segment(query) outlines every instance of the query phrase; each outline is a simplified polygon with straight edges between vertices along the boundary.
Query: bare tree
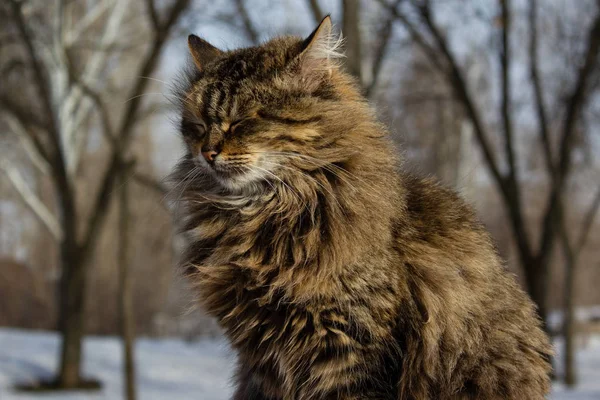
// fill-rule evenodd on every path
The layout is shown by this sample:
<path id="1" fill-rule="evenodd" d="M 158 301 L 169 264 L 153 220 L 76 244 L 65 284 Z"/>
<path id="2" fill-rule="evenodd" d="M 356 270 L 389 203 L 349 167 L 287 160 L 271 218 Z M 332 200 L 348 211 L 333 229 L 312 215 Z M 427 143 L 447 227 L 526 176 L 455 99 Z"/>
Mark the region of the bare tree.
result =
<path id="1" fill-rule="evenodd" d="M 372 58 L 366 63 L 363 48 L 363 43 L 365 39 L 361 29 L 361 4 L 360 0 L 341 0 L 342 20 L 342 33 L 344 37 L 344 44 L 346 60 L 345 65 L 349 73 L 355 76 L 363 87 L 366 97 L 372 96 L 376 88 L 381 71 L 381 68 L 387 52 L 389 43 L 392 37 L 392 29 L 395 19 L 393 14 L 388 14 L 382 18 L 382 22 L 378 30 Z M 308 0 L 308 6 L 311 12 L 315 24 L 319 24 L 325 16 L 318 0 Z M 370 75 L 370 80 L 367 80 L 363 71 L 368 68 Z M 400 4 L 403 0 L 394 0 L 394 6 Z M 364 64 L 369 64 L 364 68 Z M 387 11 L 386 7 L 383 11 Z"/>
<path id="2" fill-rule="evenodd" d="M 342 0 L 342 10 L 343 14 L 342 21 L 342 30 L 345 36 L 345 51 L 347 58 L 346 67 L 350 73 L 356 77 L 361 83 L 363 78 L 362 69 L 362 52 L 360 26 L 360 0 Z"/>
<path id="3" fill-rule="evenodd" d="M 575 286 L 579 257 L 587 242 L 598 211 L 600 208 L 600 187 L 598 187 L 589 208 L 584 214 L 584 218 L 578 234 L 575 241 L 570 238 L 563 214 L 559 217 L 561 240 L 566 269 L 563 317 L 563 332 L 565 343 L 564 353 L 565 383 L 569 386 L 574 386 L 577 382 L 577 378 L 575 358 Z"/>
<path id="4" fill-rule="evenodd" d="M 12 131 L 30 145 L 31 160 L 39 160 L 49 172 L 56 199 L 56 213 L 35 197 L 35 192 L 27 188 L 26 180 L 10 165 L 2 165 L 14 187 L 29 207 L 51 232 L 59 244 L 61 270 L 59 312 L 59 327 L 62 337 L 60 372 L 54 385 L 63 388 L 74 388 L 83 384 L 80 374 L 87 268 L 109 206 L 111 196 L 137 123 L 143 95 L 150 81 L 139 77 L 147 77 L 154 71 L 169 35 L 189 4 L 190 0 L 173 0 L 159 12 L 153 0 L 145 1 L 149 24 L 149 48 L 138 64 L 131 87 L 127 88 L 129 101 L 122 113 L 109 113 L 104 85 L 109 60 L 119 55 L 118 50 L 123 41 L 120 32 L 126 32 L 125 7 L 133 3 L 107 0 L 84 6 L 76 2 L 58 1 L 51 7 L 54 17 L 50 26 L 40 26 L 35 23 L 40 13 L 47 12 L 48 7 L 39 10 L 29 3 L 11 0 L 8 3 L 13 23 L 12 30 L 22 46 L 22 52 L 15 52 L 15 60 L 21 64 L 21 77 L 27 77 L 32 87 L 26 99 L 18 99 L 10 91 L 9 85 L 4 85 L 0 93 L 0 108 L 19 127 Z M 101 122 L 101 130 L 109 145 L 109 159 L 87 221 L 83 220 L 85 214 L 77 204 L 76 174 L 91 130 L 88 121 L 92 113 L 97 113 Z M 84 40 L 86 32 L 98 26 L 98 21 L 103 21 L 99 43 L 94 43 L 91 53 Z M 77 61 L 85 55 L 89 55 L 84 64 Z M 52 33 L 52 41 L 48 43 L 48 31 Z M 72 17 L 75 12 L 79 14 L 75 22 Z M 80 47 L 89 52 L 76 52 Z"/>
<path id="5" fill-rule="evenodd" d="M 548 312 L 546 301 L 551 257 L 558 234 L 558 217 L 562 212 L 563 205 L 560 201 L 572 165 L 575 131 L 587 98 L 592 72 L 596 69 L 600 42 L 600 10 L 596 10 L 596 15 L 589 27 L 584 51 L 580 56 L 582 60 L 564 106 L 562 121 L 556 121 L 562 125 L 556 153 L 552 151 L 549 136 L 550 128 L 540 82 L 536 53 L 539 39 L 536 26 L 536 0 L 530 2 L 531 12 L 530 57 L 531 83 L 536 93 L 534 104 L 538 111 L 539 133 L 546 159 L 547 170 L 551 184 L 540 229 L 540 241 L 535 245 L 527 227 L 522 201 L 522 190 L 518 156 L 515 151 L 512 94 L 510 89 L 512 60 L 510 42 L 512 30 L 511 5 L 509 0 L 499 0 L 499 17 L 496 25 L 500 44 L 498 49 L 500 98 L 499 118 L 504 151 L 497 151 L 492 141 L 492 129 L 487 125 L 467 80 L 465 67 L 461 64 L 446 35 L 434 17 L 435 2 L 429 0 L 404 2 L 404 8 L 383 1 L 379 3 L 386 7 L 452 88 L 453 95 L 462 105 L 473 128 L 475 139 L 483 155 L 484 161 L 503 201 L 508 215 L 519 257 L 525 276 L 527 290 L 538 305 L 540 315 L 545 322 Z M 502 154 L 502 159 L 498 158 L 497 154 Z"/>
<path id="6" fill-rule="evenodd" d="M 130 248 L 129 239 L 130 231 L 129 227 L 131 218 L 130 211 L 127 176 L 129 172 L 133 169 L 133 163 L 129 163 L 122 169 L 120 179 L 119 202 L 119 222 L 118 226 L 119 232 L 118 262 L 119 266 L 119 284 L 121 324 L 121 332 L 123 343 L 124 375 L 124 395 L 127 400 L 136 400 L 136 395 L 135 362 L 134 363 L 135 319 L 132 300 L 133 298 L 129 256 Z"/>
<path id="7" fill-rule="evenodd" d="M 249 42 L 255 45 L 259 43 L 259 33 L 257 29 L 253 23 L 247 10 L 244 0 L 235 0 L 236 10 L 243 24 L 243 29 L 246 35 Z"/>

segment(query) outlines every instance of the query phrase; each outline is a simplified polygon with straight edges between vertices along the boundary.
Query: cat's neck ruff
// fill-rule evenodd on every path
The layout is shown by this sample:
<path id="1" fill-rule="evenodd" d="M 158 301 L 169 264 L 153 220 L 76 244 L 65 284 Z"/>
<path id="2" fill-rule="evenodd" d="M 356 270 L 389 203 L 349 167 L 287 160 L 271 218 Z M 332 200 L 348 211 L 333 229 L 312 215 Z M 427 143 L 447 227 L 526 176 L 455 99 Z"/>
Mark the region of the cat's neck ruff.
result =
<path id="1" fill-rule="evenodd" d="M 186 205 L 186 231 L 191 244 L 184 260 L 194 272 L 197 268 L 208 269 L 234 265 L 241 270 L 258 276 L 257 285 L 279 286 L 278 282 L 283 286 L 294 287 L 288 281 L 310 277 L 328 280 L 343 271 L 344 267 L 385 245 L 387 240 L 391 240 L 391 218 L 393 207 L 386 198 L 373 192 L 375 187 L 382 188 L 384 183 L 374 182 L 361 175 L 361 171 L 348 171 L 338 182 L 332 182 L 326 171 L 317 170 L 303 177 L 301 181 L 274 180 L 246 192 L 218 188 L 209 178 L 189 186 L 183 195 Z M 375 237 L 371 230 L 375 224 L 381 228 Z M 392 194 L 394 182 L 387 182 L 387 188 Z"/>

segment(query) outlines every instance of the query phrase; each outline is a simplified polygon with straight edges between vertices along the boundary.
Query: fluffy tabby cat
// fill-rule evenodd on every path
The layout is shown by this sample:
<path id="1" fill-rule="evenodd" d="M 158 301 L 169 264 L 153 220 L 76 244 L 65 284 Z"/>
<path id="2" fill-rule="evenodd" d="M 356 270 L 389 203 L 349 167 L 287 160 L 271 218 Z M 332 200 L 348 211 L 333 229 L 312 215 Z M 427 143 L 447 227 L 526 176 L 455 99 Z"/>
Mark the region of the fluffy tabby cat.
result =
<path id="1" fill-rule="evenodd" d="M 549 346 L 531 302 L 505 270 L 490 239 L 471 209 L 453 192 L 430 180 L 417 179 L 399 171 L 399 162 L 386 132 L 354 81 L 339 65 L 339 42 L 331 34 L 331 22 L 328 16 L 308 38 L 280 37 L 256 47 L 222 51 L 191 34 L 188 45 L 196 68 L 183 92 L 181 130 L 188 151 L 174 173 L 185 209 L 183 220 L 190 242 L 184 257 L 185 268 L 207 310 L 217 318 L 238 355 L 235 399 L 253 400 L 358 399 L 543 399 L 549 388 Z"/>

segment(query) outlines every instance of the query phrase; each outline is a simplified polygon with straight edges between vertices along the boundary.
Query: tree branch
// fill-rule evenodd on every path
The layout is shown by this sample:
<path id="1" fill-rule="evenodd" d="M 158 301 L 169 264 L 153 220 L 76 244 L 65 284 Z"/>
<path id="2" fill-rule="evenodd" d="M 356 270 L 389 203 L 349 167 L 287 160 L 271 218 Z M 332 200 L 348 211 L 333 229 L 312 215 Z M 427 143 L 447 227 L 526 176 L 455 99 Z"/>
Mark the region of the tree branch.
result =
<path id="1" fill-rule="evenodd" d="M 34 82 L 42 102 L 48 120 L 46 132 L 47 132 L 54 151 L 48 157 L 53 172 L 52 176 L 56 186 L 56 191 L 61 212 L 60 219 L 63 232 L 62 237 L 66 240 L 61 245 L 66 249 L 71 248 L 71 242 L 75 241 L 77 228 L 75 224 L 75 219 L 71 217 L 76 214 L 76 207 L 71 185 L 69 181 L 60 135 L 58 130 L 52 105 L 50 95 L 41 64 L 39 63 L 32 40 L 24 20 L 21 7 L 22 3 L 15 0 L 10 0 L 14 20 L 16 24 L 22 40 L 25 44 L 27 54 L 30 60 L 31 66 L 34 72 Z"/>
<path id="2" fill-rule="evenodd" d="M 29 187 L 20 173 L 15 167 L 9 166 L 7 162 L 0 163 L 0 168 L 4 171 L 8 179 L 25 204 L 42 223 L 45 226 L 55 239 L 59 240 L 62 238 L 63 232 L 57 219 L 52 213 L 38 197 Z"/>
<path id="3" fill-rule="evenodd" d="M 62 157 L 62 153 L 60 150 L 60 139 L 56 130 L 56 125 L 54 119 L 54 114 L 50 96 L 43 71 L 36 54 L 32 39 L 27 29 L 21 7 L 22 3 L 15 0 L 10 0 L 14 19 L 21 37 L 25 45 L 34 75 L 35 85 L 46 112 L 46 117 L 50 119 L 48 123 L 48 131 L 55 147 L 58 152 L 57 156 Z"/>
<path id="4" fill-rule="evenodd" d="M 26 110 L 14 103 L 10 98 L 0 95 L 0 104 L 6 113 L 10 115 L 18 121 L 23 127 L 22 133 L 24 133 L 28 136 L 28 140 L 32 143 L 35 149 L 39 154 L 47 163 L 51 163 L 50 155 L 48 153 L 37 135 L 33 132 L 32 128 L 36 128 L 45 130 L 47 127 L 42 122 L 38 120 L 36 115 Z"/>
<path id="5" fill-rule="evenodd" d="M 576 123 L 579 118 L 587 97 L 588 82 L 596 66 L 600 47 L 600 4 L 595 19 L 590 29 L 583 64 L 579 69 L 573 90 L 568 98 L 566 115 L 560 142 L 559 159 L 548 202 L 544 216 L 543 228 L 539 248 L 540 258 L 545 257 L 544 261 L 550 257 L 550 250 L 554 244 L 556 226 L 560 221 L 561 208 L 560 199 L 571 165 L 571 158 L 574 141 Z"/>
<path id="6" fill-rule="evenodd" d="M 423 36 L 407 17 L 407 16 L 400 12 L 397 7 L 393 7 L 384 0 L 377 0 L 381 6 L 388 10 L 388 11 L 396 20 L 400 21 L 403 26 L 409 34 L 412 40 L 415 42 L 431 63 L 440 73 L 446 75 L 446 69 L 437 55 L 438 50 L 433 47 Z"/>
<path id="7" fill-rule="evenodd" d="M 106 139 L 113 147 L 117 145 L 117 140 L 114 133 L 108 112 L 107 108 L 100 95 L 86 84 L 78 80 L 74 80 L 74 83 L 81 89 L 83 93 L 93 101 L 97 108 L 97 110 L 101 120 L 103 131 L 103 135 Z"/>
<path id="8" fill-rule="evenodd" d="M 72 175 L 76 170 L 89 133 L 89 129 L 80 129 L 82 125 L 94 110 L 94 101 L 85 101 L 84 94 L 80 86 L 72 84 L 76 82 L 89 83 L 96 83 L 100 80 L 104 81 L 107 66 L 110 60 L 115 60 L 115 52 L 103 51 L 95 51 L 86 61 L 85 66 L 81 72 L 75 75 L 77 69 L 72 67 L 67 53 L 62 57 L 60 66 L 68 75 L 70 84 L 66 90 L 67 94 L 64 103 L 60 105 L 60 113 L 70 116 L 63 119 L 61 126 L 65 141 L 69 146 L 67 157 L 67 163 L 69 171 Z M 114 2 L 99 33 L 95 41 L 102 47 L 114 50 L 115 45 L 122 35 L 122 29 L 127 2 Z M 57 53 L 62 51 L 59 45 Z M 103 2 L 111 2 L 108 0 L 103 0 Z"/>
<path id="9" fill-rule="evenodd" d="M 452 52 L 445 37 L 432 19 L 429 1 L 415 4 L 425 26 L 434 40 L 448 67 L 442 71 L 445 75 L 453 90 L 455 96 L 462 104 L 473 126 L 475 135 L 483 154 L 485 163 L 505 202 L 512 226 L 522 265 L 529 265 L 533 259 L 530 242 L 527 233 L 520 202 L 514 188 L 517 183 L 513 180 L 509 180 L 500 172 L 491 143 L 487 140 L 489 136 L 487 132 L 475 103 L 468 89 L 467 83 L 455 56 Z M 406 27 L 411 26 L 407 18 L 399 18 Z M 416 43 L 423 47 L 426 42 L 422 40 Z M 426 45 L 426 54 L 433 54 Z M 531 277 L 527 277 L 528 285 L 532 284 Z M 413 26 L 412 31 L 417 32 Z"/>
<path id="10" fill-rule="evenodd" d="M 588 46 L 585 55 L 584 63 L 579 70 L 576 83 L 572 93 L 569 97 L 567 105 L 567 111 L 560 147 L 560 153 L 558 173 L 560 185 L 564 182 L 570 166 L 570 161 L 572 153 L 571 149 L 574 142 L 574 130 L 587 96 L 588 83 L 597 64 L 600 45 L 600 6 L 596 17 L 588 36 Z"/>
<path id="11" fill-rule="evenodd" d="M 77 22 L 76 24 L 70 31 L 66 32 L 65 38 L 65 42 L 67 47 L 71 47 L 76 41 L 81 40 L 86 30 L 91 26 L 93 26 L 107 9 L 111 2 L 112 1 L 101 1 L 94 4 L 92 9 L 87 11 Z"/>
<path id="12" fill-rule="evenodd" d="M 41 148 L 41 144 L 34 133 L 30 131 L 31 128 L 24 126 L 19 120 L 9 113 L 5 113 L 5 117 L 9 129 L 14 133 L 15 133 L 21 142 L 26 153 L 34 166 L 43 174 L 47 174 L 50 169 L 50 164 L 38 147 L 39 145 Z"/>
<path id="13" fill-rule="evenodd" d="M 0 106 L 8 112 L 10 113 L 22 123 L 27 126 L 34 127 L 43 130 L 47 130 L 48 128 L 47 124 L 43 121 L 38 118 L 37 115 L 25 109 L 21 106 L 13 101 L 12 98 L 3 94 L 0 94 Z"/>
<path id="14" fill-rule="evenodd" d="M 597 214 L 600 208 L 600 184 L 596 191 L 596 193 L 588 210 L 585 214 L 579 235 L 576 243 L 574 249 L 575 252 L 578 253 L 584 248 L 586 244 Z"/>
<path id="15" fill-rule="evenodd" d="M 544 103 L 544 99 L 541 81 L 538 70 L 538 41 L 537 18 L 537 0 L 530 0 L 529 9 L 530 42 L 529 45 L 529 69 L 534 91 L 535 104 L 539 126 L 539 134 L 542 144 L 544 152 L 544 158 L 549 175 L 554 179 L 555 170 L 554 163 L 554 158 L 551 145 L 548 124 L 547 112 Z"/>
<path id="16" fill-rule="evenodd" d="M 357 78 L 359 83 L 363 85 L 362 60 L 362 44 L 360 32 L 360 0 L 342 0 L 342 30 L 344 34 L 344 43 L 346 59 L 345 66 L 347 71 Z"/>
<path id="17" fill-rule="evenodd" d="M 366 96 L 369 97 L 377 86 L 378 80 L 386 53 L 388 45 L 392 35 L 393 27 L 393 23 L 395 20 L 395 15 L 392 13 L 387 13 L 389 14 L 379 32 L 377 36 L 380 38 L 376 49 L 372 67 L 371 81 L 366 90 Z M 395 4 L 388 6 L 394 9 L 404 0 L 395 0 Z"/>
<path id="18" fill-rule="evenodd" d="M 134 181 L 141 185 L 150 189 L 160 195 L 167 195 L 168 191 L 167 187 L 160 182 L 154 178 L 148 175 L 142 173 L 138 171 L 134 171 L 133 176 Z"/>
<path id="19" fill-rule="evenodd" d="M 252 21 L 245 6 L 245 0 L 235 0 L 235 4 L 239 15 L 241 17 L 244 28 L 246 35 L 252 44 L 259 44 L 259 34 Z"/>
<path id="20" fill-rule="evenodd" d="M 455 94 L 464 106 L 474 126 L 477 139 L 482 149 L 484 157 L 492 175 L 502 191 L 506 191 L 505 179 L 499 170 L 492 147 L 487 138 L 487 135 L 481 118 L 469 91 L 465 79 L 453 53 L 452 53 L 444 36 L 432 20 L 429 6 L 421 6 L 421 15 L 425 24 L 443 55 L 450 69 L 447 73 L 447 75 L 454 90 Z"/>
<path id="21" fill-rule="evenodd" d="M 153 0 L 145 0 L 146 5 L 148 9 L 148 11 L 152 25 L 155 30 L 159 30 L 160 26 L 160 20 L 159 20 L 155 5 Z"/>
<path id="22" fill-rule="evenodd" d="M 509 174 L 508 179 L 513 185 L 513 190 L 517 191 L 516 195 L 518 195 L 517 175 L 518 173 L 515 160 L 513 140 L 511 113 L 510 73 L 510 45 L 509 36 L 511 27 L 510 0 L 500 0 L 502 25 L 501 30 L 501 40 L 500 53 L 502 97 L 501 102 L 501 110 L 503 125 L 505 148 L 509 169 Z"/>
<path id="23" fill-rule="evenodd" d="M 117 144 L 114 148 L 107 168 L 103 176 L 99 190 L 94 201 L 91 215 L 87 224 L 81 251 L 82 257 L 88 257 L 98 236 L 100 226 L 107 214 L 110 196 L 122 165 L 122 159 L 133 134 L 137 113 L 141 105 L 142 99 L 140 95 L 145 92 L 150 80 L 139 78 L 127 97 L 133 99 L 128 104 L 119 128 L 116 134 Z M 150 76 L 157 66 L 161 52 L 171 30 L 185 9 L 189 6 L 190 0 L 177 0 L 170 10 L 166 20 L 157 31 L 152 47 L 142 63 L 136 76 L 141 77 Z"/>
<path id="24" fill-rule="evenodd" d="M 308 0 L 309 4 L 309 7 L 312 13 L 313 18 L 315 22 L 315 24 L 319 24 L 325 16 L 323 13 L 318 1 L 319 0 Z"/>

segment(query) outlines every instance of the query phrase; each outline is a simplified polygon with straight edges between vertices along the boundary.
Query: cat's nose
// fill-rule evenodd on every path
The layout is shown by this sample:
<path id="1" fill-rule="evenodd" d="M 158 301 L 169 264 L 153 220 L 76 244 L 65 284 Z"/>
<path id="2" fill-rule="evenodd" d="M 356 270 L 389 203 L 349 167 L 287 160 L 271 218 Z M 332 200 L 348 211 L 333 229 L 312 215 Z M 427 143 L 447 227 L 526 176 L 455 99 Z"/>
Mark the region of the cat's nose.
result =
<path id="1" fill-rule="evenodd" d="M 219 154 L 217 151 L 213 150 L 208 150 L 210 151 L 202 151 L 201 153 L 204 158 L 208 163 L 212 164 L 214 161 L 215 157 Z"/>

